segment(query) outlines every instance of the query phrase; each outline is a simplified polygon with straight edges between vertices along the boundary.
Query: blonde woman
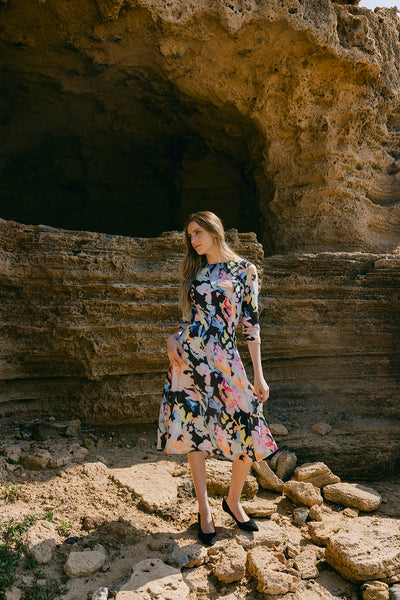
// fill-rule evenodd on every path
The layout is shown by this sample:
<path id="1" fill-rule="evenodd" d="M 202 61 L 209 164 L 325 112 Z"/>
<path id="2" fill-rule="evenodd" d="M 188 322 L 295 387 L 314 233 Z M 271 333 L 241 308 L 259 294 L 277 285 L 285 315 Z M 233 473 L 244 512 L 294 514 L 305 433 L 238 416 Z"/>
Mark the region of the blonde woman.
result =
<path id="1" fill-rule="evenodd" d="M 185 319 L 177 331 L 168 337 L 167 346 L 170 363 L 164 386 L 159 418 L 158 449 L 171 454 L 187 453 L 198 503 L 198 537 L 205 545 L 213 545 L 217 539 L 207 494 L 205 458 L 214 455 L 232 461 L 232 475 L 228 496 L 223 499 L 222 507 L 242 530 L 258 531 L 257 524 L 244 512 L 239 499 L 252 462 L 259 461 L 276 452 L 277 448 L 263 415 L 262 403 L 269 398 L 269 389 L 262 372 L 260 345 L 260 330 L 258 318 L 258 280 L 256 267 L 252 263 L 236 254 L 226 243 L 223 225 L 218 216 L 208 210 L 190 214 L 185 225 L 186 254 L 180 268 L 181 281 L 180 306 Z M 243 332 L 249 348 L 254 370 L 254 386 L 249 381 L 236 346 L 235 331 L 241 314 Z"/>

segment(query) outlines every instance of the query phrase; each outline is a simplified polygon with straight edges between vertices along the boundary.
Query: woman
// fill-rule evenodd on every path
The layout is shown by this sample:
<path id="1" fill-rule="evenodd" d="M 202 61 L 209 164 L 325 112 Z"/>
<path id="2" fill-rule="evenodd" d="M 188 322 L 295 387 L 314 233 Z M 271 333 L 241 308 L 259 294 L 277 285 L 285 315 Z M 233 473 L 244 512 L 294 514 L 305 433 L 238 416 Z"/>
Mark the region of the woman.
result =
<path id="1" fill-rule="evenodd" d="M 228 496 L 223 499 L 222 507 L 236 522 L 240 528 L 249 531 L 259 530 L 256 524 L 244 511 L 240 503 L 240 496 L 252 461 L 259 461 L 278 450 L 264 418 L 262 404 L 268 399 L 269 389 L 262 372 L 257 300 L 258 296 L 258 282 L 256 266 L 235 254 L 225 241 L 224 227 L 218 216 L 208 210 L 190 214 L 185 227 L 186 254 L 180 267 L 181 281 L 180 304 L 184 317 L 181 327 L 167 339 L 167 345 L 170 364 L 164 387 L 159 419 L 158 448 L 172 454 L 187 453 L 198 503 L 198 537 L 204 543 L 211 546 L 217 539 L 207 495 L 205 457 L 216 455 L 232 461 L 232 475 Z M 249 382 L 236 346 L 235 330 L 241 313 L 243 333 L 248 345 L 254 369 L 254 386 Z"/>

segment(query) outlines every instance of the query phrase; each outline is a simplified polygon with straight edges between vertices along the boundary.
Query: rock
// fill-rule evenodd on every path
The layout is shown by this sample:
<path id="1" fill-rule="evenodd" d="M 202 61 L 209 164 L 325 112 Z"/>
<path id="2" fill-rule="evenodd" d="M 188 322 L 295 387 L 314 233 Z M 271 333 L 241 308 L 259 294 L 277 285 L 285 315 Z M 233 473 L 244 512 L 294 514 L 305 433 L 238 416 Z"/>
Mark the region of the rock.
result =
<path id="1" fill-rule="evenodd" d="M 88 531 L 95 529 L 96 529 L 101 526 L 104 522 L 104 518 L 100 516 L 84 515 L 81 520 L 83 530 Z"/>
<path id="2" fill-rule="evenodd" d="M 128 522 L 123 520 L 116 521 L 106 522 L 102 524 L 102 527 L 106 532 L 119 538 L 122 538 L 128 535 L 130 526 Z"/>
<path id="3" fill-rule="evenodd" d="M 278 478 L 283 481 L 287 481 L 293 474 L 295 470 L 297 462 L 297 458 L 295 453 L 290 451 L 286 449 L 281 449 L 275 454 L 270 461 L 270 466 L 275 472 Z"/>
<path id="4" fill-rule="evenodd" d="M 179 568 L 186 565 L 189 561 L 189 558 L 184 549 L 179 547 L 176 541 L 177 540 L 173 540 L 167 550 L 166 557 L 167 555 L 167 563 L 176 567 Z"/>
<path id="5" fill-rule="evenodd" d="M 95 443 L 93 439 L 88 437 L 83 440 L 83 446 L 89 450 L 93 448 L 95 445 Z M 108 588 L 103 588 L 106 589 Z M 100 589 L 102 589 L 101 587 Z"/>
<path id="6" fill-rule="evenodd" d="M 400 522 L 396 519 L 372 517 L 363 517 L 361 518 L 348 520 L 339 531 L 330 536 L 326 549 L 326 560 L 341 576 L 351 581 L 385 580 L 400 572 Z"/>
<path id="7" fill-rule="evenodd" d="M 116 600 L 148 600 L 158 598 L 161 600 L 185 600 L 189 593 L 189 587 L 183 580 L 181 572 L 177 569 L 166 564 L 159 559 L 147 559 L 133 565 L 130 580 L 120 588 L 116 595 Z"/>
<path id="8" fill-rule="evenodd" d="M 365 583 L 361 586 L 362 594 L 362 600 L 389 600 L 389 586 L 385 583 L 381 581 L 369 581 Z"/>
<path id="9" fill-rule="evenodd" d="M 208 561 L 208 555 L 206 547 L 197 543 L 184 546 L 184 550 L 189 559 L 185 566 L 186 568 L 190 568 L 197 567 L 202 565 Z"/>
<path id="10" fill-rule="evenodd" d="M 84 461 L 88 453 L 88 449 L 83 447 L 80 444 L 76 443 L 70 446 L 69 451 L 70 455 L 72 455 L 74 461 L 78 463 Z"/>
<path id="11" fill-rule="evenodd" d="M 311 426 L 311 431 L 322 436 L 323 436 L 331 432 L 332 428 L 330 424 L 322 422 L 320 422 Z"/>
<path id="12" fill-rule="evenodd" d="M 295 568 L 299 571 L 302 579 L 308 579 L 317 578 L 319 574 L 318 570 L 317 565 L 318 560 L 324 556 L 324 552 L 321 548 L 306 546 L 307 547 L 294 557 L 294 564 Z"/>
<path id="13" fill-rule="evenodd" d="M 343 510 L 343 514 L 348 517 L 353 518 L 354 518 L 358 517 L 359 513 L 360 512 L 356 509 L 353 509 L 348 507 Z"/>
<path id="14" fill-rule="evenodd" d="M 266 594 L 277 595 L 296 591 L 299 583 L 299 579 L 292 575 L 284 572 L 287 568 L 287 564 L 284 555 L 275 553 L 265 548 L 257 547 L 249 551 L 247 555 L 247 573 L 258 581 L 257 587 L 258 591 Z"/>
<path id="15" fill-rule="evenodd" d="M 223 551 L 218 554 L 218 558 L 213 567 L 213 572 L 219 581 L 226 584 L 241 580 L 245 576 L 246 568 L 246 553 L 241 545 L 239 545 L 234 539 L 225 544 Z"/>
<path id="16" fill-rule="evenodd" d="M 20 460 L 22 449 L 20 444 L 10 444 L 8 445 L 4 445 L 2 449 L 6 457 L 13 462 L 16 463 Z"/>
<path id="17" fill-rule="evenodd" d="M 284 436 L 288 435 L 288 430 L 283 424 L 277 423 L 269 423 L 268 425 L 271 432 L 274 437 L 277 436 Z"/>
<path id="18" fill-rule="evenodd" d="M 332 517 L 328 519 L 319 522 L 315 521 L 308 522 L 308 531 L 310 536 L 313 543 L 322 546 L 326 546 L 331 536 L 338 531 L 339 531 L 344 524 L 345 520 L 338 515 L 336 517 Z"/>
<path id="19" fill-rule="evenodd" d="M 103 547 L 99 545 L 92 550 L 87 550 L 80 552 L 72 552 L 70 553 L 64 566 L 64 570 L 68 576 L 72 578 L 77 577 L 84 577 L 89 575 L 100 569 L 103 565 L 106 559 L 106 553 Z"/>
<path id="20" fill-rule="evenodd" d="M 323 488 L 323 494 L 325 499 L 348 507 L 358 509 L 364 511 L 372 511 L 378 508 L 381 502 L 381 496 L 373 489 L 359 484 L 343 483 L 338 483 L 336 484 L 328 485 Z"/>
<path id="21" fill-rule="evenodd" d="M 319 490 L 310 483 L 300 482 L 292 480 L 286 482 L 284 485 L 284 493 L 294 504 L 306 506 L 307 507 L 311 507 L 315 505 L 320 505 L 323 503 L 323 499 Z"/>
<path id="22" fill-rule="evenodd" d="M 212 459 L 208 459 L 206 463 L 207 475 L 207 491 L 210 496 L 225 496 L 228 494 L 231 477 L 231 465 L 228 461 L 224 461 Z M 258 493 L 258 484 L 256 478 L 249 474 L 243 487 L 243 495 L 247 498 L 252 498 Z"/>
<path id="23" fill-rule="evenodd" d="M 21 456 L 21 462 L 25 468 L 29 468 L 39 470 L 45 469 L 49 462 L 51 455 L 47 450 L 43 449 L 35 449 L 30 452 Z"/>
<path id="24" fill-rule="evenodd" d="M 54 455 L 56 456 L 52 455 L 49 461 L 48 466 L 49 468 L 56 469 L 70 464 L 73 460 L 70 454 L 58 453 L 60 454 Z"/>
<path id="25" fill-rule="evenodd" d="M 252 462 L 252 468 L 256 475 L 258 483 L 262 488 L 279 492 L 283 492 L 283 481 L 277 477 L 277 476 L 265 460 L 258 462 Z"/>
<path id="26" fill-rule="evenodd" d="M 107 600 L 108 596 L 108 588 L 106 587 L 99 587 L 92 595 L 92 600 Z"/>
<path id="27" fill-rule="evenodd" d="M 214 585 L 209 578 L 209 569 L 201 565 L 200 567 L 184 572 L 184 582 L 188 585 L 191 592 L 194 592 L 194 598 L 202 598 L 206 600 L 213 598 L 217 596 L 217 591 Z"/>
<path id="28" fill-rule="evenodd" d="M 390 600 L 400 600 L 400 587 L 391 587 L 389 591 L 389 596 Z"/>
<path id="29" fill-rule="evenodd" d="M 323 511 L 321 506 L 319 505 L 313 505 L 309 510 L 309 518 L 313 521 L 317 521 L 321 522 L 323 519 Z"/>
<path id="30" fill-rule="evenodd" d="M 72 437 L 79 437 L 81 433 L 81 421 L 78 419 L 75 419 L 68 421 L 65 433 L 66 433 L 67 436 Z"/>
<path id="31" fill-rule="evenodd" d="M 272 516 L 277 511 L 276 503 L 267 500 L 256 496 L 250 501 L 242 501 L 241 503 L 243 508 L 248 516 L 252 518 L 266 518 Z"/>
<path id="32" fill-rule="evenodd" d="M 306 522 L 309 515 L 309 510 L 303 507 L 298 507 L 293 510 L 293 520 L 295 524 L 300 526 L 304 524 Z"/>
<path id="33" fill-rule="evenodd" d="M 164 468 L 155 463 L 145 463 L 126 468 L 118 469 L 110 469 L 110 475 L 114 481 L 131 492 L 140 499 L 141 504 L 150 511 L 162 510 L 169 505 L 177 503 L 177 493 L 178 485 L 177 478 L 172 477 Z"/>
<path id="34" fill-rule="evenodd" d="M 298 481 L 302 481 L 310 483 L 319 488 L 326 486 L 326 485 L 340 482 L 340 478 L 332 473 L 328 466 L 321 462 L 315 463 L 306 463 L 296 468 L 294 474 L 294 478 Z"/>
<path id="35" fill-rule="evenodd" d="M 237 529 L 235 538 L 238 543 L 246 549 L 250 549 L 256 546 L 265 546 L 274 549 L 282 549 L 285 541 L 286 535 L 284 530 L 276 523 L 272 521 L 268 521 L 264 522 L 262 521 L 257 523 L 260 531 L 254 532 L 248 532 L 238 529 Z"/>
<path id="36" fill-rule="evenodd" d="M 21 537 L 21 542 L 26 555 L 34 557 L 39 564 L 44 564 L 51 561 L 57 541 L 57 535 L 53 524 L 46 520 L 39 520 L 30 527 Z"/>
<path id="37" fill-rule="evenodd" d="M 7 600 L 20 600 L 21 598 L 21 591 L 18 587 L 14 586 L 13 586 L 11 590 L 5 590 L 4 595 L 4 599 Z"/>

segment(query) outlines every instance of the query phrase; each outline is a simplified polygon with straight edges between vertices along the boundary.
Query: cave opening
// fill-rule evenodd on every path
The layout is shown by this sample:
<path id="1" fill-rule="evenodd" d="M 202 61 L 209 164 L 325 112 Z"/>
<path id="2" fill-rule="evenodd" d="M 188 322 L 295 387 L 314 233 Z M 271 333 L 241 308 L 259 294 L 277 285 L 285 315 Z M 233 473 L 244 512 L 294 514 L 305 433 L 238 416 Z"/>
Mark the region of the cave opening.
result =
<path id="1" fill-rule="evenodd" d="M 0 188 L 1 217 L 29 224 L 42 224 L 67 229 L 83 230 L 137 237 L 155 237 L 165 231 L 182 229 L 187 215 L 193 211 L 207 209 L 214 211 L 222 218 L 226 229 L 235 228 L 241 232 L 254 231 L 268 254 L 273 250 L 265 213 L 274 191 L 272 185 L 266 184 L 262 166 L 262 149 L 266 146 L 254 123 L 243 117 L 233 106 L 217 107 L 182 97 L 164 82 L 145 82 L 136 80 L 119 104 L 111 106 L 105 94 L 103 98 L 63 93 L 55 94 L 54 87 L 46 92 L 41 84 L 23 85 L 23 93 L 15 94 L 18 100 L 2 121 L 14 134 L 13 141 L 9 141 L 1 169 Z"/>

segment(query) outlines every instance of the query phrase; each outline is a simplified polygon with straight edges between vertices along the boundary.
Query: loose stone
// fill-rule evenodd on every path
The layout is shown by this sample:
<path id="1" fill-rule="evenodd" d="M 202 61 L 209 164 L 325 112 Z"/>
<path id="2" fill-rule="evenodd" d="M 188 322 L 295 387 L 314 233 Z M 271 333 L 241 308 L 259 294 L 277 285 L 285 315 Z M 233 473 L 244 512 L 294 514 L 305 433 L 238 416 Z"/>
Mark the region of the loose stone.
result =
<path id="1" fill-rule="evenodd" d="M 302 481 L 312 483 L 316 487 L 320 488 L 326 486 L 326 485 L 340 482 L 340 478 L 332 473 L 328 466 L 322 462 L 317 462 L 315 463 L 306 463 L 296 468 L 294 474 L 294 478 L 298 481 Z"/>
<path id="2" fill-rule="evenodd" d="M 362 592 L 362 600 L 389 600 L 389 586 L 385 583 L 381 581 L 370 581 L 363 584 L 361 588 Z"/>
<path id="3" fill-rule="evenodd" d="M 163 600 L 185 600 L 189 593 L 189 588 L 183 580 L 181 572 L 177 569 L 164 563 L 159 559 L 146 559 L 132 566 L 132 572 L 130 580 L 120 588 L 116 595 L 116 600 L 147 600 L 151 598 Z"/>
<path id="4" fill-rule="evenodd" d="M 83 577 L 91 574 L 100 569 L 103 565 L 106 558 L 106 554 L 104 548 L 99 545 L 93 550 L 88 550 L 81 552 L 71 552 L 64 566 L 64 570 L 69 577 Z"/>
<path id="5" fill-rule="evenodd" d="M 314 506 L 315 504 L 320 505 L 323 503 L 323 499 L 319 490 L 310 483 L 300 482 L 291 480 L 284 483 L 284 494 L 295 504 L 310 507 Z"/>
<path id="6" fill-rule="evenodd" d="M 25 552 L 28 556 L 34 557 L 39 564 L 44 564 L 51 561 L 57 541 L 57 535 L 53 524 L 45 520 L 41 520 L 33 524 L 23 535 L 21 539 L 22 545 Z"/>
<path id="7" fill-rule="evenodd" d="M 329 433 L 332 429 L 331 425 L 322 421 L 311 426 L 311 431 L 322 436 L 323 436 Z"/>
<path id="8" fill-rule="evenodd" d="M 272 490 L 273 491 L 282 492 L 284 483 L 274 472 L 265 460 L 253 463 L 252 466 L 253 471 L 256 473 L 256 477 L 259 485 L 264 489 Z"/>
<path id="9" fill-rule="evenodd" d="M 381 502 L 381 496 L 373 489 L 359 484 L 343 483 L 335 483 L 337 484 L 328 485 L 323 488 L 323 494 L 326 500 L 352 508 L 358 509 L 364 511 L 372 511 L 378 508 Z"/>

